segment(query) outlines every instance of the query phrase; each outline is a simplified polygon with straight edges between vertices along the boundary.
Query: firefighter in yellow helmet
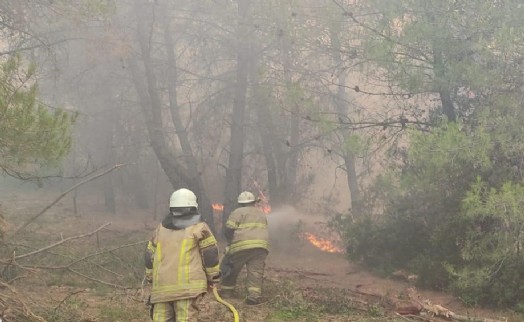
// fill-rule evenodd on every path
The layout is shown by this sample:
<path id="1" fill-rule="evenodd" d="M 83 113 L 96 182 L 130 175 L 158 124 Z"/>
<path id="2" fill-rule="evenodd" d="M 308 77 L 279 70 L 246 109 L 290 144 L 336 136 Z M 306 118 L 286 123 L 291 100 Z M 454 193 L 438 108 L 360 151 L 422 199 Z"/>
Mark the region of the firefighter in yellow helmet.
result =
<path id="1" fill-rule="evenodd" d="M 261 290 L 263 279 L 266 258 L 268 254 L 268 238 L 267 219 L 265 214 L 259 209 L 255 207 L 257 200 L 251 192 L 245 191 L 238 196 L 238 201 L 239 207 L 231 213 L 226 223 L 225 234 L 228 245 L 220 266 L 222 277 L 220 289 L 222 296 L 227 297 L 233 296 L 237 278 L 243 267 L 246 266 L 247 274 L 247 288 L 248 294 L 246 300 L 246 304 L 251 305 L 259 304 L 261 300 Z"/>
<path id="2" fill-rule="evenodd" d="M 201 216 L 198 212 L 197 198 L 193 192 L 187 189 L 179 189 L 172 194 L 170 200 L 170 212 L 158 226 L 153 237 L 149 242 L 145 253 L 146 277 L 152 284 L 150 302 L 152 306 L 152 318 L 154 322 L 175 322 L 198 321 L 199 305 L 205 293 L 219 283 L 219 253 L 216 240 L 207 224 L 201 220 Z"/>

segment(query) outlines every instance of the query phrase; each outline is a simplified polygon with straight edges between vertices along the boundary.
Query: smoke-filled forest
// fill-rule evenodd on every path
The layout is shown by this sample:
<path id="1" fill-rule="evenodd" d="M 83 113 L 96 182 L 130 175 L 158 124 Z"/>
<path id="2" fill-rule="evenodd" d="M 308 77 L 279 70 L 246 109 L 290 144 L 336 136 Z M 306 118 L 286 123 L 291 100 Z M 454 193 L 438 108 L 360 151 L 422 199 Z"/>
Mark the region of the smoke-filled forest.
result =
<path id="1" fill-rule="evenodd" d="M 144 251 L 157 226 L 173 213 L 170 197 L 175 190 L 187 188 L 197 196 L 199 214 L 215 236 L 221 258 L 228 244 L 228 217 L 239 205 L 241 191 L 256 195 L 256 208 L 266 214 L 269 245 L 260 305 L 245 305 L 249 280 L 239 274 L 236 298 L 228 299 L 234 309 L 220 303 L 210 290 L 203 298 L 199 321 L 233 321 L 235 308 L 241 321 L 524 321 L 524 51 L 524 3 L 518 0 L 65 0 L 0 0 L 0 322 L 149 322 L 147 299 L 151 290 L 145 274 Z"/>

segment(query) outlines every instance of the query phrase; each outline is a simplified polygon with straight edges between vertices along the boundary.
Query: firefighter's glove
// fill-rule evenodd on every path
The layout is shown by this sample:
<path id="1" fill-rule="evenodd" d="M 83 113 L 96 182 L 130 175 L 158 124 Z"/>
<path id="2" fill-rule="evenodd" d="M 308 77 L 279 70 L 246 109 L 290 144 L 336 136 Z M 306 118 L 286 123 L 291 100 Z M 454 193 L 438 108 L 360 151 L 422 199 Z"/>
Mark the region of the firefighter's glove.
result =
<path id="1" fill-rule="evenodd" d="M 218 284 L 218 282 L 212 281 L 208 281 L 207 284 L 207 291 L 208 293 L 212 293 L 213 292 L 213 288 L 217 288 Z"/>
<path id="2" fill-rule="evenodd" d="M 216 288 L 220 282 L 220 278 L 221 274 L 219 273 L 216 275 L 207 280 L 207 288 L 208 292 L 212 292 L 213 288 Z"/>

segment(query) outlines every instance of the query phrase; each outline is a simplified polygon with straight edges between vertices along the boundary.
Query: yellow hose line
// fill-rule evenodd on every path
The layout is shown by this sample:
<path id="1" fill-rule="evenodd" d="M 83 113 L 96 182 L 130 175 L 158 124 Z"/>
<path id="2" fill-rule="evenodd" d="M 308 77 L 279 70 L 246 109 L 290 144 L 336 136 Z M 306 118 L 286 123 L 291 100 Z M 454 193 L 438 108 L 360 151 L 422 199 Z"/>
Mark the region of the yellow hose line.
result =
<path id="1" fill-rule="evenodd" d="M 233 313 L 234 317 L 234 322 L 239 322 L 239 316 L 237 311 L 234 307 L 234 306 L 227 302 L 223 300 L 220 296 L 216 287 L 213 287 L 213 293 L 217 301 L 225 306 Z"/>

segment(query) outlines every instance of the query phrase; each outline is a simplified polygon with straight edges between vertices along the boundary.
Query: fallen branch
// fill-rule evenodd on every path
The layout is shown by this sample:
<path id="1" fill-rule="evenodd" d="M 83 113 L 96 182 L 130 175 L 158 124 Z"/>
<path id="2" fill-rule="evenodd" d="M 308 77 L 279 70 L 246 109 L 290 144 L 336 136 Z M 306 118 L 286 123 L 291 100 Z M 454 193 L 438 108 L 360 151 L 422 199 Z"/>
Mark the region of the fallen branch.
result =
<path id="1" fill-rule="evenodd" d="M 29 308 L 27 304 L 23 301 L 18 293 L 15 288 L 7 284 L 0 281 L 0 287 L 7 290 L 15 296 L 13 297 L 3 293 L 0 293 L 0 309 L 2 314 L 2 318 L 15 318 L 21 315 L 25 317 L 31 319 L 27 321 L 47 322 L 45 319 L 33 313 Z"/>
<path id="2" fill-rule="evenodd" d="M 449 319 L 453 321 L 470 322 L 503 322 L 505 321 L 491 319 L 487 318 L 479 318 L 467 316 L 460 315 L 456 314 L 448 309 L 443 307 L 439 305 L 435 305 L 427 301 L 423 301 L 426 303 L 421 303 L 424 310 L 437 317 L 443 317 Z"/>
<path id="3" fill-rule="evenodd" d="M 41 216 L 46 212 L 65 196 L 72 191 L 85 184 L 92 181 L 113 171 L 114 170 L 123 167 L 129 164 L 118 164 L 100 173 L 78 183 L 74 185 L 70 188 L 62 193 L 55 200 L 45 207 L 39 212 L 28 220 L 13 232 L 14 233 L 9 234 L 9 239 L 12 238 L 34 221 Z"/>
<path id="4" fill-rule="evenodd" d="M 122 275 L 112 271 L 97 263 L 89 261 L 89 258 L 93 257 L 114 251 L 122 248 L 134 246 L 147 243 L 147 239 L 142 241 L 140 241 L 128 244 L 118 246 L 107 250 L 99 251 L 84 256 L 80 258 L 76 258 L 62 254 L 50 252 L 47 252 L 50 254 L 67 258 L 71 260 L 71 262 L 67 264 L 59 266 L 28 265 L 27 264 L 13 263 L 10 259 L 10 261 L 0 260 L 0 264 L 3 264 L 7 266 L 13 265 L 25 270 L 41 269 L 50 270 L 62 270 L 67 269 L 80 262 L 84 261 L 112 274 L 117 276 L 122 277 Z M 17 244 L 6 244 L 9 245 L 14 245 L 27 248 L 31 248 L 30 246 Z"/>
<path id="5" fill-rule="evenodd" d="M 47 246 L 31 252 L 22 255 L 14 256 L 15 260 L 31 256 L 45 251 L 60 245 L 66 242 L 76 239 L 78 239 L 90 236 L 94 234 L 111 224 L 112 223 L 106 223 L 98 228 L 94 231 L 85 234 L 74 236 L 64 239 L 60 240 L 60 241 Z"/>
<path id="6" fill-rule="evenodd" d="M 85 261 L 89 263 L 88 259 L 102 254 L 109 253 L 122 248 L 134 246 L 147 243 L 143 240 L 136 242 L 127 244 L 111 248 L 111 249 L 100 251 L 75 259 L 71 262 L 65 265 L 59 266 L 24 265 L 12 260 L 7 261 L 5 260 L 0 260 L 0 263 L 8 266 L 10 265 L 18 267 L 22 269 L 32 271 L 37 269 L 58 270 L 63 270 L 80 276 L 86 279 L 119 289 L 128 289 L 128 287 L 112 283 L 86 275 L 72 268 L 72 266 L 80 262 Z M 59 242 L 23 255 L 17 256 L 14 258 L 21 258 L 36 254 L 47 250 L 60 244 L 70 240 L 88 236 L 94 234 L 111 223 L 107 223 L 96 230 L 85 234 L 64 239 Z M 106 271 L 121 277 L 123 276 L 100 265 L 94 263 L 90 263 Z"/>
<path id="7" fill-rule="evenodd" d="M 459 315 L 444 307 L 440 305 L 436 304 L 432 304 L 429 300 L 421 301 L 417 300 L 417 297 L 414 293 L 414 289 L 410 288 L 408 291 L 408 296 L 411 300 L 420 305 L 422 311 L 426 312 L 432 316 L 437 317 L 444 318 L 448 320 L 454 321 L 467 322 L 505 322 L 505 321 L 486 318 L 478 317 L 474 317 Z"/>
<path id="8" fill-rule="evenodd" d="M 89 280 L 102 284 L 113 287 L 119 289 L 128 289 L 128 287 L 108 282 L 98 279 L 91 277 L 73 269 L 69 268 L 67 270 L 72 273 L 76 274 Z"/>
<path id="9" fill-rule="evenodd" d="M 63 304 L 72 296 L 86 291 L 85 289 L 81 289 L 73 292 L 64 297 L 55 308 L 54 307 L 53 313 L 57 313 L 56 312 L 60 307 Z"/>

